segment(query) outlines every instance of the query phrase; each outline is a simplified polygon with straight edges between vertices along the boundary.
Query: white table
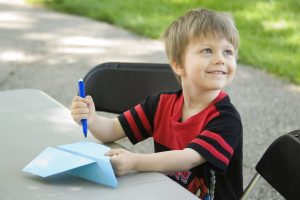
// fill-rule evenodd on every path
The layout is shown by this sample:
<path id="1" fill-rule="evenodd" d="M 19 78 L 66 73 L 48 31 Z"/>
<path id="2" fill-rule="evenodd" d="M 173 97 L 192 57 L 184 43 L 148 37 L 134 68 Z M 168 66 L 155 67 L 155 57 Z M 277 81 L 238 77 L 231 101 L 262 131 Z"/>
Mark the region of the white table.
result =
<path id="1" fill-rule="evenodd" d="M 22 90 L 0 91 L 0 156 L 1 160 L 0 167 L 0 199 L 19 200 L 31 199 L 30 200 L 41 199 L 45 200 L 50 199 L 60 200 L 93 199 L 101 200 L 99 199 L 112 200 L 110 199 L 135 200 L 139 199 L 146 200 L 196 200 L 198 198 L 188 191 L 167 177 L 159 173 L 132 173 L 118 178 L 118 187 L 114 189 L 100 185 L 78 178 L 67 175 L 63 175 L 51 177 L 45 179 L 22 172 L 21 169 L 27 164 L 48 146 L 55 146 L 77 142 L 84 140 L 81 127 L 74 123 L 68 109 L 58 102 L 43 92 L 38 90 L 26 89 Z M 90 135 L 87 140 L 94 140 Z"/>

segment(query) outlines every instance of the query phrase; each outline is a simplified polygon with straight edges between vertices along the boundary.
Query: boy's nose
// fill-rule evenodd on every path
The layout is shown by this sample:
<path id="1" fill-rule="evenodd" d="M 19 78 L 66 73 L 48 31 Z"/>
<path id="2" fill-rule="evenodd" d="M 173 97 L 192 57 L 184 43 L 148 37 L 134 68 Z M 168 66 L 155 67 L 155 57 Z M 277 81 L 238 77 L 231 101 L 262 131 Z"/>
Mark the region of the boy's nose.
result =
<path id="1" fill-rule="evenodd" d="M 214 60 L 213 59 L 214 64 L 221 65 L 223 65 L 225 63 L 225 59 L 223 54 L 220 52 L 217 53 L 216 52 L 213 58 Z"/>

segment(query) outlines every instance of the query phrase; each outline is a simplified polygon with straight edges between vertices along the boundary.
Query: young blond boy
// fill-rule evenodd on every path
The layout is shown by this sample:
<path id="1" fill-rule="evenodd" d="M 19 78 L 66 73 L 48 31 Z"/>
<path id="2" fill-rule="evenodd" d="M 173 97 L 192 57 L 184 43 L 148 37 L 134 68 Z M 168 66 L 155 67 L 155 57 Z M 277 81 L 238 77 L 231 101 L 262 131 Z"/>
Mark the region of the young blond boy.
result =
<path id="1" fill-rule="evenodd" d="M 133 145 L 149 137 L 153 137 L 155 148 L 155 153 L 147 154 L 132 153 L 124 149 L 114 149 L 106 154 L 111 157 L 111 162 L 117 175 L 123 175 L 131 171 L 153 171 L 162 172 L 181 185 L 203 199 L 238 199 L 242 194 L 242 124 L 239 114 L 230 101 L 229 97 L 222 89 L 230 83 L 235 76 L 236 68 L 236 61 L 239 39 L 238 33 L 231 17 L 227 14 L 203 9 L 196 9 L 190 11 L 175 21 L 168 27 L 163 36 L 170 65 L 176 77 L 181 84 L 182 90 L 177 91 L 161 92 L 148 97 L 141 103 L 112 120 L 96 114 L 92 97 L 88 96 L 86 98 L 74 97 L 71 107 L 71 113 L 74 120 L 79 124 L 81 119 L 88 119 L 89 131 L 98 139 L 103 142 L 111 142 L 128 136 Z"/>

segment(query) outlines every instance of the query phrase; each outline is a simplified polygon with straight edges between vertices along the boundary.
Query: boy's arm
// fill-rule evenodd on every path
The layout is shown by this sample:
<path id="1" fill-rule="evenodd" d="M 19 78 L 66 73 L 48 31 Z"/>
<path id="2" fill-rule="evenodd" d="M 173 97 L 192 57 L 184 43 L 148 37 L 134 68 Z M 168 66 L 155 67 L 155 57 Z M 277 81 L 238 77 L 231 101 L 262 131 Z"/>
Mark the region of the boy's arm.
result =
<path id="1" fill-rule="evenodd" d="M 89 124 L 88 128 L 95 138 L 96 138 L 104 143 L 112 142 L 120 139 L 125 137 L 125 133 L 118 119 L 116 118 L 114 118 L 112 119 L 100 116 L 97 115 L 95 120 L 94 120 L 92 124 Z"/>
<path id="2" fill-rule="evenodd" d="M 132 153 L 126 150 L 122 149 L 113 149 L 105 155 L 112 156 L 111 161 L 113 165 L 115 172 L 118 176 L 123 175 L 131 171 L 146 171 L 167 172 L 184 171 L 188 170 L 205 162 L 206 160 L 198 153 L 194 149 L 186 148 L 182 150 L 175 150 L 156 153 L 148 154 L 142 154 Z"/>

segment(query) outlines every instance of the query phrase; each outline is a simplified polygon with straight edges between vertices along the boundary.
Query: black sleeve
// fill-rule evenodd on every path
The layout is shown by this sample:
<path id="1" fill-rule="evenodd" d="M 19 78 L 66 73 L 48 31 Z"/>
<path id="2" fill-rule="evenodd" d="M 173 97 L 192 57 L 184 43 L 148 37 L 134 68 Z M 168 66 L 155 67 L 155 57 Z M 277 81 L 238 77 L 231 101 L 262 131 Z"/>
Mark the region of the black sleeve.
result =
<path id="1" fill-rule="evenodd" d="M 135 144 L 152 136 L 153 130 L 153 123 L 157 106 L 159 102 L 160 97 L 160 93 L 158 93 L 147 97 L 144 101 L 127 111 L 118 116 L 118 118 L 125 133 L 129 139 L 133 144 Z"/>
<path id="2" fill-rule="evenodd" d="M 238 142 L 241 142 L 240 137 L 242 137 L 242 126 L 240 117 L 238 113 L 232 105 L 223 105 L 217 108 L 220 114 L 214 118 L 209 122 L 207 124 L 203 131 L 195 138 L 192 141 L 188 146 L 188 147 L 193 149 L 206 159 L 208 163 L 212 165 L 212 167 L 217 169 L 221 171 L 225 171 L 232 157 Z"/>

